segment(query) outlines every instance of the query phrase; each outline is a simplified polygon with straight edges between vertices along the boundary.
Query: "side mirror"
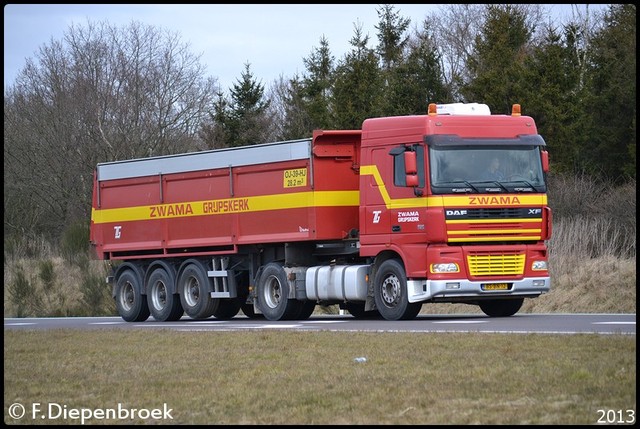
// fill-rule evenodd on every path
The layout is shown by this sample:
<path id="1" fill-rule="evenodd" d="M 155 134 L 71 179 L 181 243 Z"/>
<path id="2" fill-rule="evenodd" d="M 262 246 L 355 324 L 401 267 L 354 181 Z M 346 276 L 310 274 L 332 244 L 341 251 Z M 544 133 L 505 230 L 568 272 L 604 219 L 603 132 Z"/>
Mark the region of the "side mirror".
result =
<path id="1" fill-rule="evenodd" d="M 417 172 L 417 156 L 416 152 L 412 151 L 405 151 L 404 154 L 405 169 L 406 179 L 406 187 L 413 187 L 418 186 L 419 182 Z"/>
<path id="2" fill-rule="evenodd" d="M 542 149 L 541 154 L 542 168 L 544 173 L 548 173 L 549 171 L 549 155 L 547 151 L 543 150 Z"/>

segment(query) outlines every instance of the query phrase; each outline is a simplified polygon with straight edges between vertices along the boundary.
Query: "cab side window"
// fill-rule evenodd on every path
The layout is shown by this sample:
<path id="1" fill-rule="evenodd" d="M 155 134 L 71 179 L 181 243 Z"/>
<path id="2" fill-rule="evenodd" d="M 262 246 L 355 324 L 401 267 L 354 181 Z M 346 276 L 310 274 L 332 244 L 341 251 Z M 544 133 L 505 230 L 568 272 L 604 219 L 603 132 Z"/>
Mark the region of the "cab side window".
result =
<path id="1" fill-rule="evenodd" d="M 390 151 L 390 155 L 393 156 L 394 174 L 394 185 L 400 187 L 404 187 L 408 186 L 406 181 L 407 173 L 405 162 L 405 157 L 404 155 L 406 151 L 416 151 L 417 163 L 418 187 L 425 187 L 424 156 L 424 146 L 420 145 L 414 145 L 412 146 L 400 146 L 395 148 Z"/>

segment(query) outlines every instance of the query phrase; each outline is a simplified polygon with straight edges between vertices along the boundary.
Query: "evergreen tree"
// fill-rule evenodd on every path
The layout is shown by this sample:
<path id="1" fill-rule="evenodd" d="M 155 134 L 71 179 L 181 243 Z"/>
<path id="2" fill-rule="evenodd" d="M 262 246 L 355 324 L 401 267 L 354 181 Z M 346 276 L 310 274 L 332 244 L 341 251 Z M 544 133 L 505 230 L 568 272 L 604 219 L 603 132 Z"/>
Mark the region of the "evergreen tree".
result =
<path id="1" fill-rule="evenodd" d="M 575 36 L 579 33 L 573 24 L 568 24 L 564 30 L 564 38 L 551 24 L 545 27 L 542 42 L 532 50 L 532 55 L 527 58 L 523 72 L 523 87 L 525 91 L 520 101 L 524 114 L 534 117 L 540 133 L 544 135 L 550 153 L 554 172 L 580 172 L 582 163 L 582 147 L 585 135 L 587 117 L 583 108 L 583 100 L 586 96 L 576 55 L 579 43 Z"/>
<path id="2" fill-rule="evenodd" d="M 636 171 L 636 4 L 616 4 L 610 6 L 604 18 L 605 27 L 593 39 L 594 54 L 589 73 L 588 86 L 593 97 L 585 108 L 589 111 L 591 128 L 589 141 L 585 143 L 584 149 L 590 160 L 589 171 L 620 182 L 631 176 L 635 180 Z"/>
<path id="3" fill-rule="evenodd" d="M 521 100 L 523 95 L 522 84 L 524 68 L 524 62 L 528 54 L 529 43 L 533 29 L 528 28 L 526 24 L 526 15 L 520 8 L 508 5 L 486 5 L 487 17 L 480 33 L 476 38 L 474 52 L 466 64 L 473 79 L 462 87 L 461 91 L 467 100 L 486 102 L 494 113 L 510 113 L 512 104 Z"/>
<path id="4" fill-rule="evenodd" d="M 230 90 L 231 97 L 226 114 L 220 116 L 227 122 L 223 124 L 228 133 L 227 145 L 232 146 L 243 146 L 266 142 L 269 128 L 268 118 L 266 114 L 270 102 L 264 98 L 264 86 L 256 81 L 250 69 L 250 64 L 246 63 L 240 79 L 234 84 Z"/>
<path id="5" fill-rule="evenodd" d="M 230 126 L 232 122 L 231 120 L 229 103 L 222 92 L 218 91 L 216 95 L 216 101 L 208 115 L 208 121 L 201 124 L 199 134 L 201 139 L 204 143 L 206 149 L 214 149 L 228 147 L 228 143 L 231 139 L 231 133 Z"/>
<path id="6" fill-rule="evenodd" d="M 409 37 L 405 34 L 410 23 L 410 19 L 401 17 L 395 9 L 394 5 L 385 4 L 380 8 L 376 10 L 380 21 L 375 27 L 378 31 L 378 37 L 379 43 L 377 47 L 377 53 L 380 57 L 382 70 L 387 73 L 403 62 L 403 53 Z"/>
<path id="7" fill-rule="evenodd" d="M 301 87 L 302 105 L 309 119 L 309 124 L 310 128 L 307 130 L 310 136 L 313 129 L 324 129 L 331 128 L 330 101 L 332 82 L 332 78 L 334 70 L 334 58 L 331 54 L 328 41 L 323 35 L 320 40 L 320 47 L 313 50 L 309 56 L 303 60 L 307 72 L 304 76 Z"/>
<path id="8" fill-rule="evenodd" d="M 363 35 L 361 25 L 356 25 L 353 38 L 349 41 L 353 48 L 337 66 L 334 83 L 334 90 L 331 98 L 333 108 L 332 112 L 334 126 L 341 129 L 360 129 L 365 118 L 380 116 L 383 93 L 382 86 L 382 77 L 378 65 L 378 59 L 373 49 L 367 47 L 369 37 Z"/>
<path id="9" fill-rule="evenodd" d="M 383 115 L 391 115 L 426 114 L 429 102 L 448 102 L 451 98 L 443 82 L 444 78 L 438 52 L 426 29 L 416 34 L 409 42 L 406 48 L 407 57 L 390 71 Z"/>

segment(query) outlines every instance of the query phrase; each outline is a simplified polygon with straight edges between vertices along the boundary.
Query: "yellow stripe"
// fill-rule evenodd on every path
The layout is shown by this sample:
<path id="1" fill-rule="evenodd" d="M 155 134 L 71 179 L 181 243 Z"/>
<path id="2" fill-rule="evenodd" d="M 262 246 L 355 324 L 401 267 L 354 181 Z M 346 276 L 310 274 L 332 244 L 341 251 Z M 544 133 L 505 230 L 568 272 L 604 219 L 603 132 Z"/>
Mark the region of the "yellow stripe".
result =
<path id="1" fill-rule="evenodd" d="M 503 241 L 510 241 L 529 240 L 539 241 L 542 238 L 539 236 L 518 236 L 516 237 L 473 237 L 473 242 L 480 242 Z M 447 242 L 462 242 L 469 241 L 469 238 L 449 238 Z"/>
<path id="2" fill-rule="evenodd" d="M 462 196 L 437 196 L 421 197 L 401 199 L 392 199 L 389 194 L 385 184 L 376 165 L 365 165 L 360 167 L 360 175 L 371 175 L 379 189 L 384 202 L 387 209 L 396 209 L 438 207 L 477 207 L 481 205 L 494 205 L 500 208 L 506 204 L 513 206 L 547 205 L 547 196 L 539 194 L 531 195 L 521 194 L 505 196 L 504 194 L 495 194 L 478 196 L 477 194 L 466 194 Z M 494 198 L 498 202 L 490 203 Z M 507 202 L 499 202 L 502 200 L 511 200 Z"/>
<path id="3" fill-rule="evenodd" d="M 112 209 L 92 209 L 92 219 L 94 223 L 120 222 L 178 217 L 185 217 L 246 212 L 251 212 L 299 208 L 345 206 L 359 206 L 359 191 L 316 191 L 212 200 L 194 201 L 172 204 L 161 204 Z M 508 198 L 512 201 L 507 203 L 511 206 L 547 205 L 547 195 L 521 195 L 505 197 L 479 197 L 475 195 L 455 196 L 437 196 L 396 199 L 391 198 L 376 165 L 365 165 L 360 168 L 360 175 L 372 175 L 378 187 L 387 209 L 397 209 L 439 207 L 476 207 L 480 205 L 492 205 L 480 202 L 480 198 Z M 228 210 L 214 213 L 205 211 L 206 204 L 215 204 L 219 202 L 237 202 L 243 201 L 248 208 L 240 210 Z M 174 213 L 166 214 L 169 207 L 175 207 Z M 517 220 L 514 222 L 533 222 L 537 220 Z M 506 203 L 495 203 L 496 206 L 502 206 Z M 154 209 L 157 216 L 152 216 Z M 479 223 L 483 221 L 472 221 Z"/>
<path id="4" fill-rule="evenodd" d="M 309 192 L 293 193 L 212 200 L 182 202 L 174 204 L 163 204 L 110 209 L 92 209 L 92 219 L 94 223 L 120 222 L 156 219 L 237 213 L 242 213 L 299 208 L 322 207 L 334 207 L 359 206 L 359 191 L 317 191 Z M 217 212 L 211 212 L 210 207 L 223 202 L 235 203 L 240 208 L 236 210 L 231 209 Z M 176 208 L 169 215 L 168 208 Z"/>
<path id="5" fill-rule="evenodd" d="M 485 219 L 479 220 L 475 219 L 463 220 L 447 220 L 445 224 L 490 224 L 501 223 L 499 224 L 508 223 L 540 223 L 542 218 L 522 219 L 508 219 L 494 218 L 492 219 Z"/>
<path id="6" fill-rule="evenodd" d="M 521 230 L 515 229 L 511 230 L 503 229 L 498 230 L 478 230 L 456 231 L 448 231 L 448 235 L 475 235 L 498 234 L 521 233 L 541 233 L 541 229 L 525 229 Z"/>

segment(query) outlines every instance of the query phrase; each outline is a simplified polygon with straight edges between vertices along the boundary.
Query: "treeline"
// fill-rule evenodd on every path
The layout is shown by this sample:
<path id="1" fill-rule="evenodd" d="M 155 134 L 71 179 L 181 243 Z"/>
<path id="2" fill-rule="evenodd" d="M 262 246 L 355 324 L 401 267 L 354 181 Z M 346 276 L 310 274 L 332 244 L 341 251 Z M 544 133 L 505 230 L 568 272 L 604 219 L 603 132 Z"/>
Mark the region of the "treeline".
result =
<path id="1" fill-rule="evenodd" d="M 247 62 L 235 84 L 224 91 L 215 77 L 207 76 L 198 56 L 194 55 L 177 34 L 135 22 L 120 28 L 102 22 L 70 27 L 63 38 L 42 46 L 35 57 L 29 59 L 14 84 L 4 90 L 4 242 L 39 236 L 54 241 L 80 230 L 88 231 L 94 167 L 101 162 L 310 137 L 314 129 L 359 129 L 365 117 L 423 114 L 430 102 L 483 102 L 495 113 L 510 113 L 512 103 L 521 103 L 524 115 L 533 116 L 548 146 L 553 174 L 588 178 L 616 186 L 635 185 L 636 165 L 636 5 L 627 4 L 610 5 L 602 15 L 591 12 L 585 5 L 576 5 L 572 20 L 558 24 L 550 19 L 543 5 L 526 4 L 508 5 L 451 4 L 413 24 L 392 5 L 379 5 L 375 40 L 356 24 L 347 54 L 335 59 L 328 40 L 322 36 L 304 60 L 305 71 L 264 85 Z"/>

